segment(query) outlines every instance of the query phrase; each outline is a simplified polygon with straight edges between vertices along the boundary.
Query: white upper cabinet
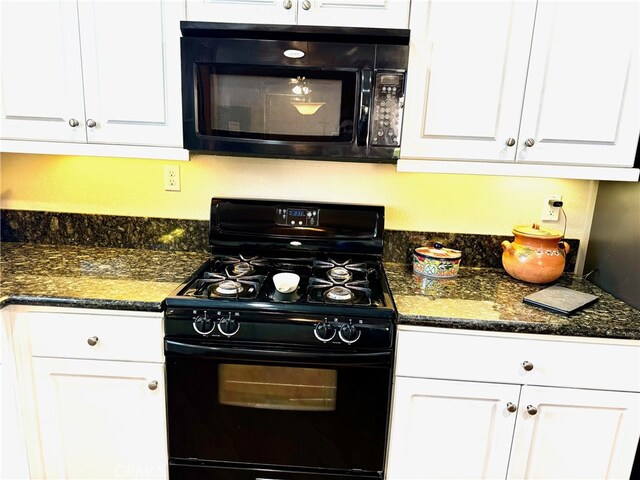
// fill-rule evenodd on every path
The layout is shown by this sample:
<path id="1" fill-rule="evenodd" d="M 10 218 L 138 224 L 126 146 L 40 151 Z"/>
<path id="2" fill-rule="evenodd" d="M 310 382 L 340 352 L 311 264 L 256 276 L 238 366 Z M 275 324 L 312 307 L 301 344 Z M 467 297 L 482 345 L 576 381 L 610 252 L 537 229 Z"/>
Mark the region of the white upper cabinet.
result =
<path id="1" fill-rule="evenodd" d="M 401 152 L 402 157 L 513 161 L 524 92 L 528 60 L 527 56 L 534 24 L 535 2 L 515 0 L 510 2 L 475 2 L 417 1 L 412 7 L 409 69 Z M 507 146 L 510 138 L 513 142 L 513 146 Z"/>
<path id="2" fill-rule="evenodd" d="M 299 0 L 298 13 L 298 25 L 320 25 L 350 27 L 389 28 L 408 28 L 410 4 L 410 0 Z"/>
<path id="3" fill-rule="evenodd" d="M 411 3 L 411 37 L 407 94 L 399 170 L 546 176 L 565 176 L 572 178 L 637 180 L 638 170 L 632 169 L 640 132 L 640 84 L 638 72 L 640 1 L 582 1 L 564 2 L 525 0 L 508 2 L 425 0 Z"/>
<path id="4" fill-rule="evenodd" d="M 186 12 L 187 20 L 194 21 L 228 22 L 233 23 L 266 24 L 295 24 L 298 6 L 297 0 L 186 0 Z"/>
<path id="5" fill-rule="evenodd" d="M 266 24 L 311 25 L 381 28 L 408 28 L 410 0 L 187 0 L 187 19 L 193 21 L 203 21 Z"/>
<path id="6" fill-rule="evenodd" d="M 640 84 L 638 74 L 638 61 L 640 38 L 640 10 L 638 1 L 562 2 L 541 1 L 538 6 L 518 146 L 517 161 L 620 166 L 633 166 L 640 130 Z M 530 147 L 525 143 L 529 138 L 535 143 Z"/>
<path id="7" fill-rule="evenodd" d="M 171 0 L 158 0 L 123 2 L 88 1 L 24 2 L 9 0 L 1 3 L 2 22 L 1 125 L 2 151 L 150 157 L 155 158 L 187 158 L 182 147 L 181 80 L 179 43 L 180 37 L 179 21 L 184 18 L 184 3 Z"/>
<path id="8" fill-rule="evenodd" d="M 80 31 L 88 142 L 94 143 L 160 146 L 182 146 L 181 87 L 179 40 L 180 36 L 179 21 L 183 15 L 184 7 L 180 2 L 155 0 L 146 2 L 78 2 Z"/>
<path id="9" fill-rule="evenodd" d="M 1 91 L 0 101 L 1 133 L 2 138 L 48 141 L 86 142 L 80 44 L 78 40 L 78 22 L 77 7 L 74 2 L 60 0 L 35 4 L 31 2 L 6 1 L 0 3 L 2 45 Z"/>

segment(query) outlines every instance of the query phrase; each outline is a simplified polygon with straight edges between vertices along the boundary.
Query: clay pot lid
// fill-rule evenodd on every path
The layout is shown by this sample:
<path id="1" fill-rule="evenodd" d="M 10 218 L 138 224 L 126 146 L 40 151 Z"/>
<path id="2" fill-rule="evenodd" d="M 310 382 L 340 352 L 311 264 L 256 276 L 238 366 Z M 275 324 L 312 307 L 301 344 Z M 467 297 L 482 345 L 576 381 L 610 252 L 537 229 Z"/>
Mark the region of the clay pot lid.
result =
<path id="1" fill-rule="evenodd" d="M 443 247 L 443 245 L 439 243 L 436 243 L 432 246 L 420 247 L 415 249 L 415 253 L 419 255 L 425 256 L 431 258 L 442 259 L 442 258 L 452 260 L 461 258 L 462 254 L 461 250 L 456 250 Z"/>
<path id="2" fill-rule="evenodd" d="M 544 238 L 554 238 L 561 239 L 563 235 L 561 232 L 550 228 L 542 227 L 538 224 L 534 223 L 533 225 L 519 225 L 514 227 L 512 231 L 515 236 L 515 234 L 524 235 L 529 237 Z"/>

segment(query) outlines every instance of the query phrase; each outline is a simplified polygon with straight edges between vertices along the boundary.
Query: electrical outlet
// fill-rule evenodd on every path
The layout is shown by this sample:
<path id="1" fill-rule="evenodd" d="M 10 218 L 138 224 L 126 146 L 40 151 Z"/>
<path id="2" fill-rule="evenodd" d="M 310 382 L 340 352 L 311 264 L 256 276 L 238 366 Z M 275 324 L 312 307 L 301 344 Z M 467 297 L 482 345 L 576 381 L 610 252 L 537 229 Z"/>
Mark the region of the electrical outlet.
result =
<path id="1" fill-rule="evenodd" d="M 562 195 L 554 194 L 549 194 L 544 197 L 544 204 L 541 216 L 541 221 L 559 221 L 560 207 L 554 207 L 549 203 L 555 200 L 562 200 Z"/>
<path id="2" fill-rule="evenodd" d="M 164 187 L 165 191 L 180 191 L 180 171 L 178 165 L 166 165 L 164 168 Z"/>

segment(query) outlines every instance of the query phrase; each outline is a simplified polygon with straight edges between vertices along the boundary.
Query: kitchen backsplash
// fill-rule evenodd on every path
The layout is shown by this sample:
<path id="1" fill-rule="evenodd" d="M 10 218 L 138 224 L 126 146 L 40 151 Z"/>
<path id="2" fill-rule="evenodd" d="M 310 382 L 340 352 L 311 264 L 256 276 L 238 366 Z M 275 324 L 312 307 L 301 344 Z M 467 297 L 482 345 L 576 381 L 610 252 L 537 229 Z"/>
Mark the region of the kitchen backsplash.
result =
<path id="1" fill-rule="evenodd" d="M 385 243 L 383 260 L 387 262 L 411 263 L 413 251 L 416 247 L 431 245 L 439 243 L 446 247 L 462 251 L 461 267 L 470 267 L 502 268 L 502 251 L 501 243 L 505 240 L 513 241 L 513 236 L 472 234 L 442 233 L 385 230 Z M 578 239 L 564 239 L 571 247 L 566 259 L 565 271 L 571 272 L 575 270 L 577 255 L 580 243 Z"/>
<path id="2" fill-rule="evenodd" d="M 18 210 L 0 210 L 1 220 L 0 238 L 4 242 L 20 242 L 59 245 L 78 245 L 119 248 L 139 248 L 156 250 L 207 252 L 209 221 L 106 215 L 84 214 Z"/>
<path id="3" fill-rule="evenodd" d="M 195 220 L 67 213 L 2 209 L 0 213 L 1 224 L 0 239 L 4 242 L 18 242 L 59 245 L 81 245 L 120 248 L 140 248 L 156 250 L 208 252 L 209 221 Z M 385 245 L 383 259 L 388 262 L 411 263 L 413 248 L 438 242 L 449 248 L 462 250 L 462 267 L 475 267 L 501 268 L 502 240 L 513 240 L 513 236 L 495 235 L 444 233 L 386 230 L 384 238 Z M 565 239 L 571 247 L 564 270 L 574 272 L 579 244 L 578 239 Z"/>

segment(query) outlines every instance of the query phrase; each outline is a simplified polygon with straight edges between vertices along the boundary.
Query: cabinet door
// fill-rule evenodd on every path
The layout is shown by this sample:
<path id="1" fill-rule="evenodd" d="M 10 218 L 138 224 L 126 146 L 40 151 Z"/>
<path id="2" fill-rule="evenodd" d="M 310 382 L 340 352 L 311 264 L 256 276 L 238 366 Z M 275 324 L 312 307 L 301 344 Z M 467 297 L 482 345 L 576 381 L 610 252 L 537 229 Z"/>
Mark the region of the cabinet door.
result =
<path id="1" fill-rule="evenodd" d="M 531 478 L 561 478 L 565 479 L 604 478 L 629 478 L 640 433 L 640 394 L 619 392 L 523 386 L 508 478 L 516 479 Z M 526 412 L 529 405 L 538 410 L 534 415 Z"/>
<path id="2" fill-rule="evenodd" d="M 309 0 L 306 4 L 302 0 L 298 0 L 298 25 L 314 25 L 380 28 L 408 28 L 410 0 Z M 305 8 L 308 4 L 309 8 Z"/>
<path id="3" fill-rule="evenodd" d="M 22 479 L 29 478 L 29 472 L 26 447 L 24 435 L 17 405 L 16 388 L 16 372 L 12 349 L 10 345 L 9 319 L 5 309 L 0 312 L 0 479 Z"/>
<path id="4" fill-rule="evenodd" d="M 179 2 L 164 0 L 121 2 L 97 1 L 78 2 L 82 50 L 88 142 L 96 143 L 178 147 L 182 145 L 182 132 L 179 41 L 180 37 L 179 22 L 184 16 L 184 6 Z M 95 126 L 91 128 L 89 120 L 94 120 Z"/>
<path id="5" fill-rule="evenodd" d="M 167 457 L 165 407 L 164 366 L 160 364 L 39 358 L 33 358 L 33 366 L 45 478 L 109 479 L 116 478 L 167 478 Z M 158 382 L 156 389 L 149 389 L 152 381 Z"/>
<path id="6" fill-rule="evenodd" d="M 298 5 L 298 0 L 187 0 L 186 7 L 187 19 L 191 21 L 205 21 L 239 23 L 268 24 L 295 24 Z"/>
<path id="7" fill-rule="evenodd" d="M 540 1 L 538 8 L 518 146 L 517 161 L 614 166 L 633 166 L 640 128 L 640 85 L 638 73 L 639 17 L 639 1 L 554 2 Z M 527 147 L 524 142 L 528 139 L 534 140 L 533 146 Z"/>
<path id="8" fill-rule="evenodd" d="M 78 17 L 76 3 L 65 0 L 33 3 L 15 0 L 0 2 L 2 57 L 0 96 L 1 137 L 7 139 L 76 142 L 86 142 L 80 48 L 78 37 Z"/>
<path id="9" fill-rule="evenodd" d="M 420 479 L 505 478 L 516 414 L 508 412 L 507 405 L 510 401 L 517 406 L 520 389 L 518 385 L 447 381 L 397 377 L 395 381 L 390 440 L 387 465 L 387 479 Z"/>
<path id="10" fill-rule="evenodd" d="M 514 161 L 530 45 L 536 5 L 536 1 L 474 2 L 454 2 L 446 0 L 412 2 L 410 23 L 411 33 L 407 91 L 401 151 L 401 158 Z M 511 137 L 514 146 L 506 145 Z"/>

